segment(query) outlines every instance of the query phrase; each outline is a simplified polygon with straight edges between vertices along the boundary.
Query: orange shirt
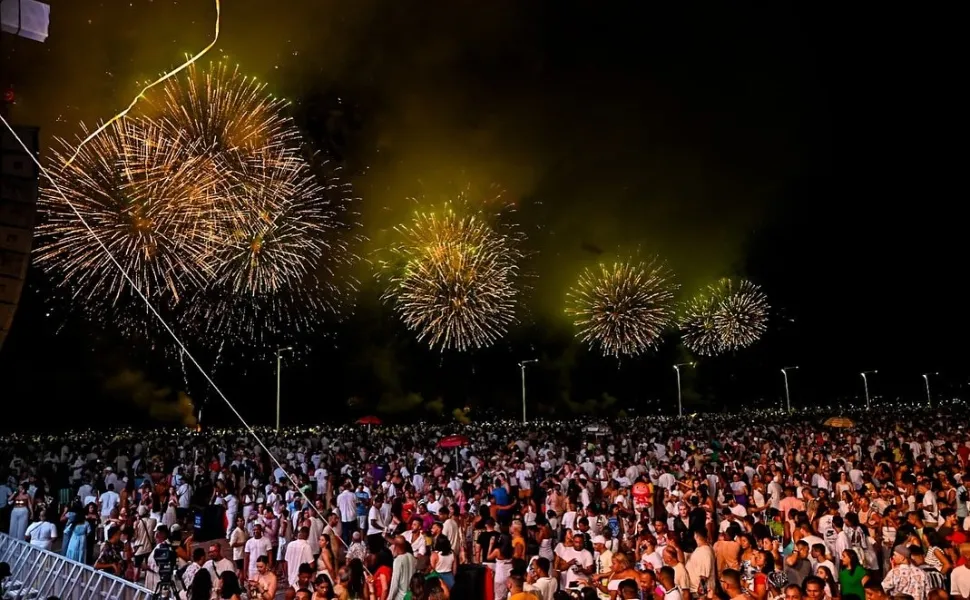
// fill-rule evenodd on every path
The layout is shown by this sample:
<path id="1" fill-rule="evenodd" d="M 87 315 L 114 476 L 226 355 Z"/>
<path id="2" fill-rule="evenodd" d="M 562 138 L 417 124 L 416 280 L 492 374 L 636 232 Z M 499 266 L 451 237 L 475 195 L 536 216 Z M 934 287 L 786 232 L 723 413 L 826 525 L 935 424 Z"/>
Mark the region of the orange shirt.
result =
<path id="1" fill-rule="evenodd" d="M 512 538 L 513 552 L 513 558 L 525 559 L 526 553 L 526 544 L 525 539 L 521 536 L 516 536 Z"/>

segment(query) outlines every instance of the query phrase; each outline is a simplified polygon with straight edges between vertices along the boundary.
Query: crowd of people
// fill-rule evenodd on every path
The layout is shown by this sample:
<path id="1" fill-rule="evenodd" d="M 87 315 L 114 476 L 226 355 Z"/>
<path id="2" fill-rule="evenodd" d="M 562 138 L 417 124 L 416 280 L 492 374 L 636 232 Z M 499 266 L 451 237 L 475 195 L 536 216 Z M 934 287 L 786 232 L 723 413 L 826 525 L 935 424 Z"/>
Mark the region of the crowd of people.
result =
<path id="1" fill-rule="evenodd" d="M 297 599 L 414 600 L 475 598 L 469 580 L 496 600 L 752 598 L 970 600 L 970 432 L 964 407 L 936 411 L 867 413 L 846 428 L 828 428 L 818 414 L 753 413 L 685 418 L 626 419 L 594 425 L 587 421 L 445 425 L 303 427 L 258 431 L 265 448 L 243 429 L 131 431 L 7 436 L 0 450 L 0 527 L 11 536 L 152 588 L 169 577 L 157 548 L 171 549 L 178 558 L 171 574 L 186 600 Z M 224 519 L 216 539 L 198 540 L 193 518 L 201 511 Z"/>

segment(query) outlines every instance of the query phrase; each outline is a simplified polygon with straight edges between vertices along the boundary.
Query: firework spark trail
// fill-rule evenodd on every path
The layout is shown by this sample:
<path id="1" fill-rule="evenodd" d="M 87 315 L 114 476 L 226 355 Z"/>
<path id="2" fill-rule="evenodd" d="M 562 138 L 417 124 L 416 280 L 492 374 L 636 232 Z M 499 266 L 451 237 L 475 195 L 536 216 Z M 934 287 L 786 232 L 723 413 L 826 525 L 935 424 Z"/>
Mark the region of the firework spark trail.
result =
<path id="1" fill-rule="evenodd" d="M 522 237 L 514 227 L 503 228 L 489 220 L 484 212 L 472 210 L 470 216 L 459 213 L 470 208 L 466 199 L 461 197 L 458 210 L 449 204 L 440 214 L 428 212 L 416 214 L 410 223 L 394 228 L 400 241 L 391 249 L 399 265 L 383 298 L 392 302 L 403 323 L 417 333 L 418 340 L 428 342 L 429 347 L 462 351 L 490 346 L 502 337 L 514 322 L 519 293 L 517 282 L 522 254 L 518 247 Z"/>
<path id="2" fill-rule="evenodd" d="M 611 355 L 618 358 L 622 355 L 636 356 L 656 346 L 665 329 L 671 324 L 673 316 L 672 302 L 677 285 L 673 281 L 672 275 L 659 260 L 647 262 L 626 260 L 611 265 L 600 264 L 598 269 L 584 269 L 576 285 L 569 293 L 569 304 L 566 313 L 574 317 L 579 336 L 592 347 L 597 347 L 606 355 Z"/>
<path id="3" fill-rule="evenodd" d="M 221 0 L 215 0 L 216 15 L 214 35 L 212 41 L 204 48 L 178 67 L 166 73 L 143 88 L 132 100 L 126 108 L 109 119 L 85 138 L 78 146 L 74 154 L 66 161 L 65 166 L 70 166 L 87 143 L 98 136 L 102 132 L 114 123 L 124 119 L 135 106 L 139 100 L 145 98 L 145 94 L 154 87 L 168 80 L 190 66 L 207 53 L 217 43 L 220 34 L 221 14 Z"/>
<path id="4" fill-rule="evenodd" d="M 765 295 L 758 286 L 748 280 L 735 280 L 724 278 L 706 288 L 685 304 L 682 326 L 684 344 L 699 355 L 712 356 L 745 348 L 757 342 L 766 331 L 770 307 Z"/>

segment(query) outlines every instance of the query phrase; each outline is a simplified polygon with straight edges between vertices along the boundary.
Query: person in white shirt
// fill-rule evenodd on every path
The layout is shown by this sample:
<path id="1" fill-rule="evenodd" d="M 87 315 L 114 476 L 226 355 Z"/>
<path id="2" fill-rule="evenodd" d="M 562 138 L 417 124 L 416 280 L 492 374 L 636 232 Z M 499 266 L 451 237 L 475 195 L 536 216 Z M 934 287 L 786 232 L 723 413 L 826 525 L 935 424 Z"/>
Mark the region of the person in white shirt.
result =
<path id="1" fill-rule="evenodd" d="M 587 579 L 593 572 L 594 562 L 592 554 L 584 548 L 585 544 L 585 537 L 581 534 L 572 536 L 572 545 L 568 547 L 564 546 L 557 557 L 557 569 L 562 574 L 564 581 L 564 587 L 568 588 L 570 583 Z"/>
<path id="2" fill-rule="evenodd" d="M 46 550 L 50 550 L 52 546 L 53 540 L 57 539 L 58 535 L 56 526 L 46 519 L 36 521 L 27 527 L 25 535 L 29 539 L 29 543 L 34 546 Z"/>
<path id="3" fill-rule="evenodd" d="M 779 509 L 783 494 L 783 489 L 780 482 L 780 475 L 775 475 L 773 479 L 769 482 L 768 486 L 769 502 L 772 508 Z"/>
<path id="4" fill-rule="evenodd" d="M 970 544 L 965 543 L 960 546 L 961 555 L 965 563 L 953 569 L 950 573 L 950 591 L 951 597 L 963 600 L 970 600 Z"/>
<path id="5" fill-rule="evenodd" d="M 105 471 L 104 480 L 105 487 L 112 486 L 117 489 L 118 483 L 118 476 L 113 471 L 111 467 L 106 467 L 104 471 Z"/>
<path id="6" fill-rule="evenodd" d="M 176 493 L 178 504 L 177 512 L 180 519 L 186 516 L 191 505 L 191 502 L 193 490 L 190 477 L 186 476 L 185 478 L 177 488 Z"/>
<path id="7" fill-rule="evenodd" d="M 438 513 L 442 523 L 442 532 L 448 539 L 454 549 L 460 548 L 460 529 L 455 519 L 451 518 L 451 514 L 448 508 L 441 508 Z"/>
<path id="8" fill-rule="evenodd" d="M 226 532 L 227 539 L 235 528 L 236 518 L 239 514 L 239 501 L 235 494 L 230 489 L 226 494 L 224 498 L 228 528 Z"/>
<path id="9" fill-rule="evenodd" d="M 835 552 L 835 541 L 837 533 L 832 524 L 833 517 L 837 514 L 837 506 L 829 504 L 827 512 L 818 519 L 818 532 L 822 537 L 826 546 L 828 553 L 833 556 L 838 556 Z"/>
<path id="10" fill-rule="evenodd" d="M 235 520 L 235 525 L 230 534 L 229 539 L 229 543 L 233 561 L 236 565 L 237 571 L 244 573 L 245 553 L 245 545 L 248 540 L 244 519 L 238 516 Z"/>
<path id="11" fill-rule="evenodd" d="M 595 552 L 594 555 L 597 573 L 606 573 L 612 570 L 613 553 L 606 548 L 606 538 L 601 535 L 597 535 L 592 538 L 592 544 Z"/>
<path id="12" fill-rule="evenodd" d="M 349 546 L 352 539 L 352 535 L 357 529 L 357 498 L 352 489 L 352 484 L 348 481 L 343 484 L 343 490 L 337 497 L 337 507 L 340 515 L 341 525 L 341 536 L 346 546 Z"/>
<path id="13" fill-rule="evenodd" d="M 368 513 L 367 536 L 368 546 L 371 553 L 375 553 L 379 550 L 384 547 L 384 533 L 390 519 L 385 518 L 385 514 L 382 509 L 384 505 L 384 498 L 378 494 L 374 499 Z"/>
<path id="14" fill-rule="evenodd" d="M 669 566 L 663 566 L 657 573 L 657 578 L 664 593 L 663 600 L 682 600 L 683 596 L 683 591 L 675 582 L 675 570 Z"/>
<path id="15" fill-rule="evenodd" d="M 697 587 L 702 580 L 706 581 L 709 586 L 713 587 L 716 583 L 713 578 L 716 576 L 716 562 L 714 553 L 712 548 L 708 542 L 706 533 L 698 530 L 693 533 L 697 546 L 695 550 L 691 554 L 686 564 L 686 568 L 690 579 L 691 593 L 693 594 L 697 593 Z"/>
<path id="16" fill-rule="evenodd" d="M 102 521 L 106 520 L 110 515 L 112 510 L 120 504 L 120 497 L 114 490 L 114 484 L 109 484 L 105 493 L 101 495 L 99 502 Z"/>
<path id="17" fill-rule="evenodd" d="M 150 517 L 148 507 L 143 505 L 138 507 L 138 519 L 134 524 L 132 547 L 134 554 L 134 564 L 136 571 L 136 575 L 139 575 L 154 547 L 154 533 L 158 524 L 157 520 Z"/>
<path id="18" fill-rule="evenodd" d="M 163 525 L 159 525 L 154 533 L 154 540 L 153 551 L 149 556 L 146 567 L 146 573 L 144 586 L 148 589 L 154 591 L 157 587 L 160 581 L 160 566 L 156 559 L 157 553 L 166 551 L 174 560 L 175 552 L 168 540 L 169 534 L 168 528 Z M 170 566 L 173 570 L 174 575 L 174 564 Z"/>
<path id="19" fill-rule="evenodd" d="M 413 555 L 417 558 L 425 557 L 427 553 L 427 545 L 425 536 L 422 527 L 422 519 L 415 517 L 411 519 L 410 530 L 404 533 L 403 536 L 407 542 L 411 545 Z"/>
<path id="20" fill-rule="evenodd" d="M 209 573 L 212 578 L 213 582 L 217 582 L 221 574 L 227 571 L 234 572 L 234 564 L 229 560 L 222 556 L 221 548 L 219 544 L 209 544 L 208 551 L 209 560 L 203 566 Z"/>
<path id="21" fill-rule="evenodd" d="M 93 502 L 97 503 L 93 487 L 89 483 L 85 482 L 79 487 L 78 491 L 77 496 L 81 501 L 84 506 Z M 93 501 L 92 498 L 95 498 Z"/>
<path id="22" fill-rule="evenodd" d="M 270 540 L 263 536 L 263 530 L 262 526 L 257 524 L 253 528 L 253 536 L 245 542 L 244 549 L 244 566 L 243 571 L 247 579 L 251 580 L 255 578 L 257 574 L 256 560 L 261 556 L 266 556 L 271 560 L 272 548 L 272 544 Z"/>
<path id="23" fill-rule="evenodd" d="M 934 525 L 939 524 L 939 510 L 936 495 L 933 491 L 929 482 L 923 479 L 918 485 L 918 489 L 922 495 L 922 499 L 920 505 L 923 511 L 923 518 L 924 522 L 928 522 Z"/>
<path id="24" fill-rule="evenodd" d="M 530 592 L 539 597 L 538 600 L 553 600 L 554 595 L 558 590 L 558 582 L 553 578 L 549 576 L 549 570 L 551 566 L 550 561 L 543 557 L 537 557 L 532 562 L 527 581 L 525 585 L 525 591 Z"/>
<path id="25" fill-rule="evenodd" d="M 287 544 L 285 558 L 288 574 L 288 580 L 292 588 L 297 589 L 297 582 L 301 566 L 306 565 L 314 566 L 314 558 L 307 540 L 309 536 L 309 527 L 302 527 L 299 532 L 298 538 Z"/>
<path id="26" fill-rule="evenodd" d="M 314 470 L 314 478 L 316 481 L 317 495 L 321 497 L 327 497 L 328 471 L 320 465 Z M 319 464 L 318 460 L 317 464 Z"/>
<path id="27" fill-rule="evenodd" d="M 812 564 L 813 572 L 817 571 L 819 567 L 826 567 L 833 576 L 834 578 L 838 579 L 838 570 L 836 564 L 827 558 L 826 553 L 826 545 L 819 543 L 810 545 L 810 556 Z"/>

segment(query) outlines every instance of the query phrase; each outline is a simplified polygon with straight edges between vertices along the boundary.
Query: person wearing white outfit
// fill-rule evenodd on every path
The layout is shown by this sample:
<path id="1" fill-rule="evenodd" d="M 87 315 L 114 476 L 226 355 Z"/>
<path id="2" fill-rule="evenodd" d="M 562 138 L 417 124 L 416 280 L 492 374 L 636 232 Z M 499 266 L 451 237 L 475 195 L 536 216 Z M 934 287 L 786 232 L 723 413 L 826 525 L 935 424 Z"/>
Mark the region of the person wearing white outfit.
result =
<path id="1" fill-rule="evenodd" d="M 53 542 L 58 537 L 56 525 L 46 520 L 34 521 L 26 530 L 25 535 L 30 540 L 30 544 L 36 547 L 46 550 L 50 550 Z"/>
<path id="2" fill-rule="evenodd" d="M 309 536 L 309 527 L 302 527 L 299 532 L 298 538 L 288 543 L 286 547 L 285 558 L 288 574 L 288 580 L 292 588 L 297 589 L 300 567 L 305 564 L 314 566 L 314 558 L 309 544 L 307 540 Z"/>

